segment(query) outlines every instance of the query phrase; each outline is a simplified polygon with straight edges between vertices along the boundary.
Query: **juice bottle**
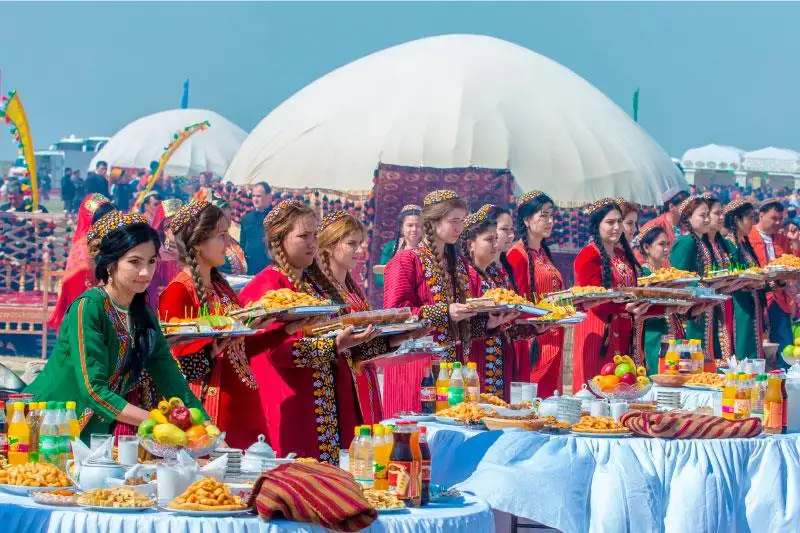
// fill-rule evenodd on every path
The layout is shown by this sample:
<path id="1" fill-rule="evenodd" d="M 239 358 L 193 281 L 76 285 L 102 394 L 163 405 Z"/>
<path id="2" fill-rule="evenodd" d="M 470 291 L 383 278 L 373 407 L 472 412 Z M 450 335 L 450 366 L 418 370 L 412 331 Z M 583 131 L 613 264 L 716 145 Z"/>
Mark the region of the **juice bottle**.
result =
<path id="1" fill-rule="evenodd" d="M 436 410 L 436 388 L 431 366 L 426 366 L 421 384 L 421 390 L 420 394 L 421 402 L 421 410 L 422 414 L 434 414 Z"/>
<path id="2" fill-rule="evenodd" d="M 68 424 L 70 429 L 70 442 L 80 438 L 80 432 L 81 430 L 79 422 L 76 415 L 76 401 L 68 401 L 66 404 L 67 411 L 66 415 Z M 73 452 L 70 444 L 69 455 L 69 459 L 73 459 Z"/>
<path id="3" fill-rule="evenodd" d="M 774 434 L 786 433 L 786 423 L 787 415 L 785 389 L 785 373 L 779 370 L 770 372 L 768 376 L 764 404 L 764 432 Z"/>
<path id="4" fill-rule="evenodd" d="M 679 355 L 678 372 L 681 374 L 691 374 L 693 365 L 692 361 L 692 357 L 690 345 L 690 341 L 682 341 L 679 347 Z"/>
<path id="5" fill-rule="evenodd" d="M 66 407 L 65 402 L 57 402 L 56 409 L 58 416 L 57 420 L 58 426 L 59 464 L 58 466 L 63 469 L 66 467 L 66 462 L 71 449 L 71 430 L 66 415 Z"/>
<path id="6" fill-rule="evenodd" d="M 15 402 L 22 401 L 22 394 L 10 394 L 6 403 L 6 419 L 9 423 L 13 416 L 14 406 Z"/>
<path id="7" fill-rule="evenodd" d="M 721 409 L 723 418 L 729 420 L 735 420 L 735 404 L 737 388 L 736 375 L 732 373 L 728 373 L 726 376 L 726 380 L 722 395 L 722 405 Z"/>
<path id="8" fill-rule="evenodd" d="M 673 375 L 678 373 L 678 367 L 680 356 L 678 350 L 676 341 L 673 339 L 669 341 L 667 351 L 664 358 L 664 366 L 663 373 Z"/>
<path id="9" fill-rule="evenodd" d="M 664 335 L 661 339 L 658 362 L 658 367 L 657 372 L 653 372 L 651 369 L 647 372 L 651 374 L 655 373 L 664 373 L 665 367 L 665 357 L 670 345 L 670 341 L 674 340 L 674 336 L 670 335 Z"/>
<path id="10" fill-rule="evenodd" d="M 422 464 L 422 458 L 420 444 L 420 432 L 416 422 L 409 425 L 411 431 L 411 435 L 412 467 L 412 482 L 413 486 L 412 499 L 412 505 L 416 507 L 421 506 Z"/>
<path id="11" fill-rule="evenodd" d="M 10 422 L 8 426 L 8 435 L 9 447 L 8 460 L 9 464 L 14 465 L 25 464 L 28 460 L 28 453 L 30 442 L 30 433 L 28 425 L 25 419 L 25 408 L 23 402 L 15 402 L 13 408 L 13 414 Z"/>
<path id="12" fill-rule="evenodd" d="M 30 444 L 29 449 L 28 462 L 39 462 L 39 428 L 41 424 L 41 418 L 38 401 L 30 403 L 26 418 L 29 429 L 30 437 Z"/>
<path id="13" fill-rule="evenodd" d="M 371 431 L 369 426 L 361 426 L 356 442 L 354 450 L 354 456 L 350 457 L 351 464 L 353 464 L 353 474 L 356 481 L 364 488 L 372 488 L 374 485 L 374 464 L 373 445 L 370 435 Z"/>
<path id="14" fill-rule="evenodd" d="M 461 363 L 456 361 L 453 365 L 453 370 L 450 377 L 448 391 L 448 405 L 453 406 L 464 402 L 465 391 L 463 375 L 461 369 Z"/>
<path id="15" fill-rule="evenodd" d="M 419 445 L 420 449 L 422 462 L 421 467 L 421 505 L 424 506 L 428 505 L 430 501 L 431 464 L 431 454 L 427 439 L 427 428 L 423 425 L 420 429 Z"/>
<path id="16" fill-rule="evenodd" d="M 358 425 L 360 426 L 355 426 L 353 434 L 354 436 L 348 449 L 348 455 L 349 459 L 348 466 L 348 471 L 352 474 L 354 474 L 354 457 L 355 449 L 360 432 L 362 426 Z"/>
<path id="17" fill-rule="evenodd" d="M 40 428 L 39 437 L 40 461 L 55 465 L 59 464 L 58 427 L 56 421 L 56 402 L 51 401 L 45 403 L 44 417 Z"/>
<path id="18" fill-rule="evenodd" d="M 388 469 L 389 492 L 402 501 L 409 507 L 412 503 L 412 492 L 413 488 L 412 479 L 412 469 L 413 457 L 411 443 L 411 433 L 409 425 L 406 421 L 398 421 L 394 428 L 393 437 L 393 446 L 390 457 Z"/>
<path id="19" fill-rule="evenodd" d="M 468 402 L 472 402 L 477 403 L 480 399 L 480 379 L 477 372 L 477 365 L 474 361 L 467 364 L 467 372 L 465 380 L 465 400 Z"/>
<path id="20" fill-rule="evenodd" d="M 380 490 L 388 490 L 388 475 L 387 470 L 390 451 L 385 444 L 385 427 L 376 423 L 373 427 L 373 445 L 374 467 L 374 488 Z"/>
<path id="21" fill-rule="evenodd" d="M 436 412 L 446 409 L 448 406 L 448 396 L 449 380 L 448 363 L 443 362 L 440 366 L 440 370 L 435 384 L 436 390 Z"/>
<path id="22" fill-rule="evenodd" d="M 740 372 L 737 377 L 738 381 L 734 409 L 735 419 L 738 420 L 749 418 L 751 407 L 751 400 L 752 394 L 749 386 L 748 375 L 742 372 Z"/>
<path id="23" fill-rule="evenodd" d="M 7 424 L 6 411 L 6 406 L 4 401 L 0 401 L 0 457 L 1 457 L 7 460 L 8 456 Z"/>
<path id="24" fill-rule="evenodd" d="M 754 385 L 752 389 L 751 404 L 751 416 L 759 418 L 763 423 L 764 411 L 764 400 L 766 388 L 766 374 L 760 374 L 755 376 Z"/>
<path id="25" fill-rule="evenodd" d="M 697 374 L 702 373 L 704 369 L 704 365 L 705 359 L 704 354 L 702 350 L 702 346 L 698 338 L 690 341 L 691 350 L 692 368 L 692 373 Z"/>

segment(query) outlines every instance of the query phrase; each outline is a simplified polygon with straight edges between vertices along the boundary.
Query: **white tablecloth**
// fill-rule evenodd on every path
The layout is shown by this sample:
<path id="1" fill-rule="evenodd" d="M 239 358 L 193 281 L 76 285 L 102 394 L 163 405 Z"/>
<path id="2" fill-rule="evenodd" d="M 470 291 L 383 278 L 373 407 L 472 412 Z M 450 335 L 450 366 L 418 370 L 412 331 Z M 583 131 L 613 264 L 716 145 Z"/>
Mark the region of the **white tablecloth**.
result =
<path id="1" fill-rule="evenodd" d="M 58 508 L 36 504 L 26 497 L 0 493 L 0 532 L 17 533 L 324 533 L 328 531 L 321 527 L 281 520 L 266 522 L 255 515 L 243 517 L 205 518 L 188 517 L 162 512 L 128 513 L 122 514 L 86 511 L 75 508 Z M 490 533 L 494 531 L 494 519 L 492 511 L 487 504 L 469 497 L 465 505 L 456 507 L 432 505 L 423 509 L 412 509 L 404 514 L 381 515 L 366 532 L 371 533 Z"/>
<path id="2" fill-rule="evenodd" d="M 752 439 L 678 440 L 639 438 L 591 438 L 571 436 L 556 436 L 512 430 L 475 433 L 461 429 L 437 425 L 431 444 L 433 456 L 449 458 L 446 470 L 434 471 L 435 481 L 474 494 L 498 510 L 540 522 L 568 533 L 727 532 L 799 532 L 800 522 L 800 434 L 761 437 Z M 460 440 L 455 450 L 437 449 Z"/>
<path id="3" fill-rule="evenodd" d="M 702 390 L 681 387 L 680 389 L 683 409 L 692 410 L 701 407 L 714 407 L 714 399 L 717 398 L 717 403 L 721 403 L 722 391 Z M 658 390 L 677 390 L 674 388 L 661 387 L 655 384 L 648 393 L 638 401 L 656 401 Z"/>

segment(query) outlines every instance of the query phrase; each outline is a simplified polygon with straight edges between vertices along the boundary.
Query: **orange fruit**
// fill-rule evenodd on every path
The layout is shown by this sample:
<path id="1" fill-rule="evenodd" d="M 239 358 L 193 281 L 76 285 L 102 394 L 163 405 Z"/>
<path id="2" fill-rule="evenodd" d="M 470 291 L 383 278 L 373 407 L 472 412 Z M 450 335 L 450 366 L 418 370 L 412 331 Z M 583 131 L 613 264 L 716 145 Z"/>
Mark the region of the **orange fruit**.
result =
<path id="1" fill-rule="evenodd" d="M 619 379 L 616 375 L 607 375 L 600 377 L 600 387 L 603 392 L 610 392 L 616 389 Z"/>
<path id="2" fill-rule="evenodd" d="M 191 427 L 185 431 L 187 439 L 191 441 L 193 440 L 197 440 L 206 435 L 206 431 L 204 426 L 200 425 L 196 425 Z"/>

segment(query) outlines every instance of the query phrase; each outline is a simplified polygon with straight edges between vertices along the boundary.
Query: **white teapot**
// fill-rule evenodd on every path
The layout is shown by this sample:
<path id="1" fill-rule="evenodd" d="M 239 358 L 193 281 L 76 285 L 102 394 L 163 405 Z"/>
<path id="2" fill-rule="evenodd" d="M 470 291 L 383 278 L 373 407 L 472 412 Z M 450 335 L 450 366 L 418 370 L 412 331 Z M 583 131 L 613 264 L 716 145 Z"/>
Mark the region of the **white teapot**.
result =
<path id="1" fill-rule="evenodd" d="M 583 384 L 580 391 L 579 391 L 573 396 L 581 400 L 581 412 L 590 412 L 591 408 L 592 401 L 596 399 L 595 395 L 591 393 L 588 389 L 587 385 Z"/>
<path id="2" fill-rule="evenodd" d="M 250 446 L 246 451 L 242 460 L 241 470 L 248 472 L 262 472 L 274 467 L 274 461 L 276 457 L 275 453 L 271 446 L 265 442 L 265 436 L 262 434 L 258 436 L 258 441 Z"/>
<path id="3" fill-rule="evenodd" d="M 559 406 L 561 398 L 559 395 L 558 391 L 555 391 L 554 395 L 546 399 L 542 400 L 539 404 L 537 413 L 539 417 L 544 417 L 548 416 L 557 417 L 559 413 Z"/>
<path id="4" fill-rule="evenodd" d="M 67 471 L 72 473 L 72 479 L 82 491 L 87 491 L 96 488 L 107 488 L 106 478 L 124 479 L 125 475 L 125 468 L 121 465 L 111 459 L 105 458 L 93 458 L 81 464 L 68 461 L 67 466 Z"/>

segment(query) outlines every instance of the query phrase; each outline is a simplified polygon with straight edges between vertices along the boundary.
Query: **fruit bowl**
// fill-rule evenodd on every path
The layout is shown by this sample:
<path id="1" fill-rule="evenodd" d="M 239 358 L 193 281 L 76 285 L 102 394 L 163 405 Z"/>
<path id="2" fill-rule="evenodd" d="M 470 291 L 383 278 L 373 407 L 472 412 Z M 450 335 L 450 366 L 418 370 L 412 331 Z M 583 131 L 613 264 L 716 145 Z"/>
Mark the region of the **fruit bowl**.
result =
<path id="1" fill-rule="evenodd" d="M 145 450 L 157 457 L 168 459 L 175 459 L 180 451 L 183 450 L 193 458 L 198 458 L 208 455 L 216 449 L 224 441 L 225 433 L 223 432 L 215 438 L 209 437 L 203 441 L 202 445 L 196 447 L 165 444 L 158 441 L 151 437 L 142 437 L 139 441 Z"/>
<path id="2" fill-rule="evenodd" d="M 692 377 L 692 374 L 678 374 L 674 375 L 668 374 L 658 374 L 650 376 L 650 380 L 662 387 L 680 388 Z"/>
<path id="3" fill-rule="evenodd" d="M 652 389 L 652 381 L 644 386 L 631 385 L 624 383 L 620 383 L 612 390 L 603 391 L 600 387 L 596 385 L 591 379 L 588 383 L 590 390 L 599 397 L 611 400 L 618 399 L 629 401 L 635 400 L 640 398 L 647 394 Z"/>

